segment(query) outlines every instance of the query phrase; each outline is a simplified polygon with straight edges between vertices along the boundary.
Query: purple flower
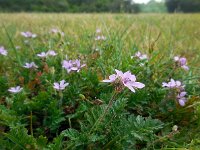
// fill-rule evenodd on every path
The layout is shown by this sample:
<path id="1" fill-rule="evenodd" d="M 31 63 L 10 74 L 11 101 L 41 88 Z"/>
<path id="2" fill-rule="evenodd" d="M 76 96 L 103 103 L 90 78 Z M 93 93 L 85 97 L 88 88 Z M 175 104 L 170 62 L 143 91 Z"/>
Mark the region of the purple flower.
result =
<path id="1" fill-rule="evenodd" d="M 43 52 L 40 53 L 36 55 L 42 58 L 45 58 L 49 55 L 47 53 Z"/>
<path id="2" fill-rule="evenodd" d="M 21 92 L 23 88 L 22 88 L 19 86 L 15 87 L 12 87 L 8 89 L 8 91 L 15 94 L 16 93 L 17 93 Z"/>
<path id="3" fill-rule="evenodd" d="M 62 63 L 62 67 L 66 69 L 69 74 L 72 70 L 73 65 L 71 60 L 66 61 L 68 60 L 64 60 Z"/>
<path id="4" fill-rule="evenodd" d="M 33 62 L 29 63 L 24 63 L 26 64 L 22 67 L 27 68 L 38 68 L 38 66 Z"/>
<path id="5" fill-rule="evenodd" d="M 37 35 L 32 33 L 28 31 L 26 32 L 21 32 L 21 35 L 27 38 L 36 38 L 37 36 Z"/>
<path id="6" fill-rule="evenodd" d="M 165 82 L 162 83 L 162 87 L 173 88 L 181 88 L 181 89 L 185 87 L 181 84 L 181 82 L 180 81 L 176 81 L 173 79 L 171 79 L 170 82 L 167 83 Z"/>
<path id="7" fill-rule="evenodd" d="M 185 59 L 187 58 L 181 57 L 179 60 L 179 62 L 181 66 L 186 65 L 187 60 Z"/>
<path id="8" fill-rule="evenodd" d="M 140 89 L 145 87 L 146 86 L 142 83 L 138 82 L 136 82 L 136 78 L 134 74 L 133 76 L 130 72 L 131 71 L 128 71 L 124 73 L 123 72 L 116 69 L 115 70 L 116 74 L 113 74 L 108 77 L 110 78 L 102 81 L 103 82 L 109 82 L 120 83 L 124 86 L 128 88 L 133 92 L 135 92 L 135 89 L 138 88 Z"/>
<path id="9" fill-rule="evenodd" d="M 66 69 L 69 74 L 71 71 L 75 71 L 79 72 L 82 67 L 86 66 L 86 64 L 82 64 L 81 66 L 80 60 L 76 59 L 77 60 L 67 60 L 69 61 L 65 60 L 62 62 L 62 67 Z"/>
<path id="10" fill-rule="evenodd" d="M 185 104 L 187 100 L 187 98 L 185 97 L 187 93 L 187 92 L 184 91 L 179 94 L 177 96 L 178 101 L 181 106 L 185 106 Z"/>
<path id="11" fill-rule="evenodd" d="M 68 83 L 64 83 L 67 81 L 63 80 L 61 81 L 58 83 L 59 82 L 55 82 L 53 87 L 55 87 L 53 88 L 60 91 L 66 89 L 64 88 L 70 84 Z"/>
<path id="12" fill-rule="evenodd" d="M 148 58 L 146 54 L 142 54 L 142 53 L 138 51 L 137 54 L 136 52 L 134 56 L 131 56 L 131 60 L 132 59 L 135 57 L 139 58 L 141 60 L 149 59 Z"/>
<path id="13" fill-rule="evenodd" d="M 49 51 L 45 53 L 46 52 L 42 52 L 36 55 L 42 58 L 46 58 L 48 56 L 56 56 L 58 54 L 53 50 L 49 50 Z"/>
<path id="14" fill-rule="evenodd" d="M 108 77 L 110 78 L 102 81 L 103 82 L 109 82 L 107 83 L 111 82 L 115 82 L 116 78 L 117 80 L 117 75 L 115 74 L 113 74 Z"/>
<path id="15" fill-rule="evenodd" d="M 0 54 L 6 56 L 7 56 L 7 50 L 4 50 L 6 49 L 2 46 L 0 46 Z"/>
<path id="16" fill-rule="evenodd" d="M 47 55 L 52 56 L 56 56 L 58 54 L 53 50 L 49 50 L 47 53 Z"/>
<path id="17" fill-rule="evenodd" d="M 175 56 L 174 59 L 175 63 L 176 61 L 180 67 L 187 71 L 189 70 L 189 67 L 187 65 L 187 59 L 184 57 Z"/>
<path id="18" fill-rule="evenodd" d="M 178 101 L 178 103 L 182 106 L 184 106 L 186 101 L 187 101 L 186 97 L 185 97 L 187 93 L 187 92 L 184 91 L 184 89 L 185 85 L 181 85 L 183 84 L 179 81 L 176 81 L 172 79 L 171 78 L 170 82 L 166 83 L 164 82 L 163 81 L 162 86 L 165 87 L 172 89 L 176 89 L 175 91 L 178 95 L 176 97 Z"/>
<path id="19" fill-rule="evenodd" d="M 189 70 L 189 67 L 187 65 L 184 65 L 180 67 L 187 71 Z"/>
<path id="20" fill-rule="evenodd" d="M 81 68 L 86 66 L 86 64 L 82 64 L 81 66 L 80 60 L 76 59 L 73 63 L 73 67 L 71 69 L 75 71 L 79 72 Z"/>

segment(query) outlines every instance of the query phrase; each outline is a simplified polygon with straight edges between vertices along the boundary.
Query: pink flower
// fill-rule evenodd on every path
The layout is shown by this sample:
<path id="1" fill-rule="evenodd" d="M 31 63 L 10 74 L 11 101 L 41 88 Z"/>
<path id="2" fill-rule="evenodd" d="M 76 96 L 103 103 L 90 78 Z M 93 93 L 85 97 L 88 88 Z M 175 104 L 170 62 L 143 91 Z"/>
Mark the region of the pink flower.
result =
<path id="1" fill-rule="evenodd" d="M 50 32 L 56 34 L 54 33 L 58 33 L 60 30 L 56 28 L 52 28 Z"/>
<path id="2" fill-rule="evenodd" d="M 187 71 L 189 70 L 189 67 L 187 65 L 184 65 L 180 67 Z"/>
<path id="3" fill-rule="evenodd" d="M 184 106 L 186 101 L 187 101 L 187 98 L 184 96 L 188 93 L 184 91 L 184 87 L 186 86 L 182 85 L 183 84 L 179 81 L 176 81 L 172 79 L 171 78 L 170 82 L 166 83 L 164 82 L 163 81 L 162 86 L 165 87 L 172 89 L 178 89 L 174 91 L 178 94 L 176 97 L 178 101 L 178 103 L 182 106 Z"/>
<path id="4" fill-rule="evenodd" d="M 0 48 L 0 54 L 6 56 L 7 56 L 7 50 L 5 50 L 5 49 L 2 45 Z"/>
<path id="5" fill-rule="evenodd" d="M 141 60 L 149 59 L 148 58 L 146 54 L 142 54 L 142 53 L 138 51 L 137 54 L 136 52 L 134 56 L 131 56 L 131 60 L 132 59 L 135 57 L 139 58 Z"/>
<path id="6" fill-rule="evenodd" d="M 64 32 L 63 32 L 60 30 L 56 28 L 52 28 L 50 32 L 54 34 L 58 34 L 58 33 L 62 35 L 60 36 L 64 36 Z"/>
<path id="7" fill-rule="evenodd" d="M 21 35 L 27 38 L 36 38 L 37 36 L 37 35 L 32 33 L 28 31 L 26 32 L 21 32 Z"/>
<path id="8" fill-rule="evenodd" d="M 86 66 L 86 64 L 82 64 L 81 66 L 80 60 L 76 59 L 77 60 L 67 60 L 69 61 L 65 60 L 63 61 L 62 66 L 62 67 L 66 69 L 69 74 L 71 71 L 75 71 L 79 72 L 82 67 Z"/>
<path id="9" fill-rule="evenodd" d="M 73 65 L 71 60 L 66 61 L 68 60 L 64 60 L 62 63 L 62 67 L 66 69 L 69 74 L 72 70 Z"/>
<path id="10" fill-rule="evenodd" d="M 180 66 L 186 65 L 187 61 L 186 58 L 182 57 L 179 59 Z"/>
<path id="11" fill-rule="evenodd" d="M 71 69 L 75 71 L 79 72 L 81 68 L 86 66 L 86 64 L 82 64 L 81 66 L 80 60 L 76 59 L 73 63 L 73 67 Z"/>
<path id="12" fill-rule="evenodd" d="M 162 87 L 173 88 L 184 88 L 184 86 L 180 84 L 182 83 L 180 81 L 176 81 L 173 79 L 171 79 L 170 82 L 167 83 L 165 82 L 162 83 Z"/>
<path id="13" fill-rule="evenodd" d="M 187 71 L 189 70 L 189 67 L 187 65 L 187 59 L 184 57 L 175 56 L 174 59 L 175 63 L 176 61 L 180 67 Z"/>
<path id="14" fill-rule="evenodd" d="M 101 33 L 101 29 L 97 28 L 96 31 L 96 33 Z"/>
<path id="15" fill-rule="evenodd" d="M 179 94 L 177 96 L 178 101 L 181 106 L 185 106 L 185 104 L 187 100 L 187 98 L 185 97 L 187 93 L 187 92 L 184 91 Z"/>
<path id="16" fill-rule="evenodd" d="M 65 89 L 67 85 L 68 87 L 69 83 L 64 83 L 67 81 L 63 80 L 61 81 L 58 83 L 59 82 L 55 82 L 53 87 L 55 87 L 53 88 L 60 91 Z"/>
<path id="17" fill-rule="evenodd" d="M 97 41 L 102 40 L 106 40 L 106 37 L 102 35 L 102 36 L 99 35 L 95 37 L 96 42 Z"/>
<path id="18" fill-rule="evenodd" d="M 36 55 L 42 58 L 45 58 L 49 55 L 47 53 L 43 52 L 40 53 Z"/>
<path id="19" fill-rule="evenodd" d="M 174 59 L 175 62 L 179 61 L 180 57 L 179 59 L 179 56 L 175 56 Z"/>
<path id="20" fill-rule="evenodd" d="M 109 82 L 107 83 L 111 82 L 115 82 L 116 78 L 117 80 L 117 75 L 115 74 L 113 74 L 108 77 L 110 78 L 102 81 L 103 82 Z"/>
<path id="21" fill-rule="evenodd" d="M 104 80 L 101 82 L 114 82 L 118 83 L 118 82 L 120 83 L 131 90 L 133 92 L 135 92 L 135 89 L 139 88 L 140 89 L 145 87 L 146 86 L 142 83 L 138 82 L 136 82 L 136 78 L 134 74 L 133 76 L 130 72 L 131 71 L 128 71 L 124 73 L 123 72 L 116 69 L 115 70 L 116 74 L 111 75 L 110 74 L 109 79 Z"/>
<path id="22" fill-rule="evenodd" d="M 29 63 L 24 63 L 26 64 L 22 67 L 27 68 L 38 68 L 38 66 L 33 62 Z"/>
<path id="23" fill-rule="evenodd" d="M 52 56 L 56 56 L 58 54 L 53 50 L 49 50 L 47 53 L 47 55 Z"/>
<path id="24" fill-rule="evenodd" d="M 49 51 L 45 53 L 46 52 L 42 52 L 36 55 L 42 58 L 45 58 L 49 56 L 56 56 L 58 54 L 53 50 L 49 50 Z"/>
<path id="25" fill-rule="evenodd" d="M 8 91 L 15 94 L 16 93 L 17 93 L 21 92 L 23 88 L 22 88 L 19 86 L 15 87 L 12 87 L 8 89 Z"/>

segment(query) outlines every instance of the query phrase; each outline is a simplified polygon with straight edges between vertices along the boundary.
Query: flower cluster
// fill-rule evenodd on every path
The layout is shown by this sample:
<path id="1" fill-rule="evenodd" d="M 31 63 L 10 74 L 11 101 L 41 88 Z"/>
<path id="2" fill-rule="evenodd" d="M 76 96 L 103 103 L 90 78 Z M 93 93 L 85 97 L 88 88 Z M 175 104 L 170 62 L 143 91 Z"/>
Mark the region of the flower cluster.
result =
<path id="1" fill-rule="evenodd" d="M 6 56 L 7 54 L 7 50 L 4 50 L 6 49 L 2 46 L 0 46 L 0 54 Z"/>
<path id="2" fill-rule="evenodd" d="M 184 88 L 184 84 L 183 86 L 180 81 L 176 81 L 173 79 L 171 79 L 170 82 L 166 83 L 167 82 L 163 82 L 162 85 L 164 87 L 171 88 L 169 89 L 177 88 L 181 89 Z"/>
<path id="3" fill-rule="evenodd" d="M 140 59 L 141 60 L 149 59 L 148 58 L 146 54 L 142 54 L 142 53 L 138 51 L 137 54 L 136 52 L 134 56 L 131 56 L 131 59 L 135 58 L 135 57 Z"/>
<path id="4" fill-rule="evenodd" d="M 101 34 L 101 29 L 97 28 L 99 29 L 96 29 L 96 35 L 95 40 L 97 41 L 101 41 L 102 39 L 102 41 L 106 40 L 106 37 Z"/>
<path id="5" fill-rule="evenodd" d="M 185 97 L 187 93 L 186 91 L 185 93 L 185 88 L 184 90 L 185 85 L 181 85 L 183 84 L 179 81 L 175 81 L 174 79 L 171 79 L 170 82 L 167 83 L 163 82 L 162 85 L 164 87 L 166 87 L 170 89 L 175 89 L 177 94 L 176 98 L 179 103 L 181 106 L 185 106 L 186 101 L 187 103 L 187 98 Z"/>
<path id="6" fill-rule="evenodd" d="M 19 86 L 15 87 L 12 87 L 8 89 L 8 91 L 15 94 L 21 92 L 23 88 L 22 88 Z"/>
<path id="7" fill-rule="evenodd" d="M 60 82 L 55 82 L 53 87 L 55 87 L 53 88 L 59 91 L 64 90 L 66 87 L 67 86 L 70 84 L 68 82 L 67 84 L 65 80 L 61 80 Z"/>
<path id="8" fill-rule="evenodd" d="M 25 65 L 23 67 L 28 69 L 33 68 L 38 68 L 38 66 L 33 62 L 29 63 L 25 63 Z"/>
<path id="9" fill-rule="evenodd" d="M 82 67 L 86 66 L 86 64 L 82 64 L 82 66 L 80 60 L 76 59 L 77 60 L 63 60 L 62 65 L 62 67 L 66 69 L 69 74 L 71 71 L 75 71 L 79 72 Z"/>
<path id="10" fill-rule="evenodd" d="M 58 54 L 53 50 L 49 50 L 49 51 L 45 53 L 46 52 L 42 52 L 36 55 L 39 57 L 44 58 L 46 58 L 48 56 L 56 56 Z"/>
<path id="11" fill-rule="evenodd" d="M 175 56 L 174 59 L 175 63 L 176 61 L 178 65 L 179 66 L 185 70 L 188 71 L 189 69 L 189 67 L 187 65 L 187 59 L 184 57 Z"/>
<path id="12" fill-rule="evenodd" d="M 146 86 L 142 83 L 138 82 L 136 82 L 136 78 L 134 74 L 133 76 L 130 71 L 128 71 L 124 73 L 123 72 L 116 69 L 115 70 L 116 74 L 113 74 L 108 77 L 110 78 L 102 81 L 103 82 L 107 82 L 111 83 L 113 82 L 120 85 L 120 86 L 124 86 L 128 88 L 133 92 L 135 92 L 135 89 L 139 88 L 140 89 L 145 87 Z"/>
<path id="13" fill-rule="evenodd" d="M 21 32 L 21 35 L 27 38 L 36 38 L 37 36 L 37 35 L 32 33 L 29 31 L 25 32 Z"/>

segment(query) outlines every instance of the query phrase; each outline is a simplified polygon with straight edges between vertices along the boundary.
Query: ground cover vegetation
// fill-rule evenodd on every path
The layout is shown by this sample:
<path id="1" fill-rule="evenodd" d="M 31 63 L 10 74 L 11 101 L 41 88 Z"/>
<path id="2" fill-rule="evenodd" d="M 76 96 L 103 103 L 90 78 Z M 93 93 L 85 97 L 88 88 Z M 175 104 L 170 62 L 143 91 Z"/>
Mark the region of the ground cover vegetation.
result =
<path id="1" fill-rule="evenodd" d="M 0 149 L 7 150 L 13 149 L 17 150 L 24 149 L 79 149 L 171 149 L 198 149 L 200 145 L 199 127 L 200 123 L 200 109 L 199 102 L 200 98 L 199 55 L 200 40 L 199 33 L 200 15 L 183 15 L 179 14 L 173 15 L 159 15 L 95 14 L 24 14 L 0 14 L 0 113 Z"/>

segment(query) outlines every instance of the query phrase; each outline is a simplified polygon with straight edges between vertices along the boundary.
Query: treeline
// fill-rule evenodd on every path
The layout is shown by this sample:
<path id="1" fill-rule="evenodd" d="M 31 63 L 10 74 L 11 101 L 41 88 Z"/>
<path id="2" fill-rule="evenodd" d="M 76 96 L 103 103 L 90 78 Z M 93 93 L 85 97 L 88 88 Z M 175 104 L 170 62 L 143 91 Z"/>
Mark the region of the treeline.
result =
<path id="1" fill-rule="evenodd" d="M 172 12 L 200 12 L 200 0 L 166 0 L 161 3 L 158 3 L 153 0 L 152 0 L 147 4 L 146 5 L 133 3 L 133 1 L 131 0 L 0 0 L 0 11 L 3 12 L 115 12 L 113 13 L 122 12 L 132 13 L 145 12 L 167 12 L 165 11 Z"/>
<path id="2" fill-rule="evenodd" d="M 200 12 L 200 0 L 165 0 L 166 5 L 168 10 L 168 12 L 172 13 L 173 12 L 187 12 L 185 13 L 190 12 Z"/>
<path id="3" fill-rule="evenodd" d="M 0 11 L 9 12 L 17 12 L 21 11 L 30 12 L 34 11 L 35 12 L 139 12 L 139 6 L 136 4 L 132 4 L 132 0 L 0 0 Z"/>

